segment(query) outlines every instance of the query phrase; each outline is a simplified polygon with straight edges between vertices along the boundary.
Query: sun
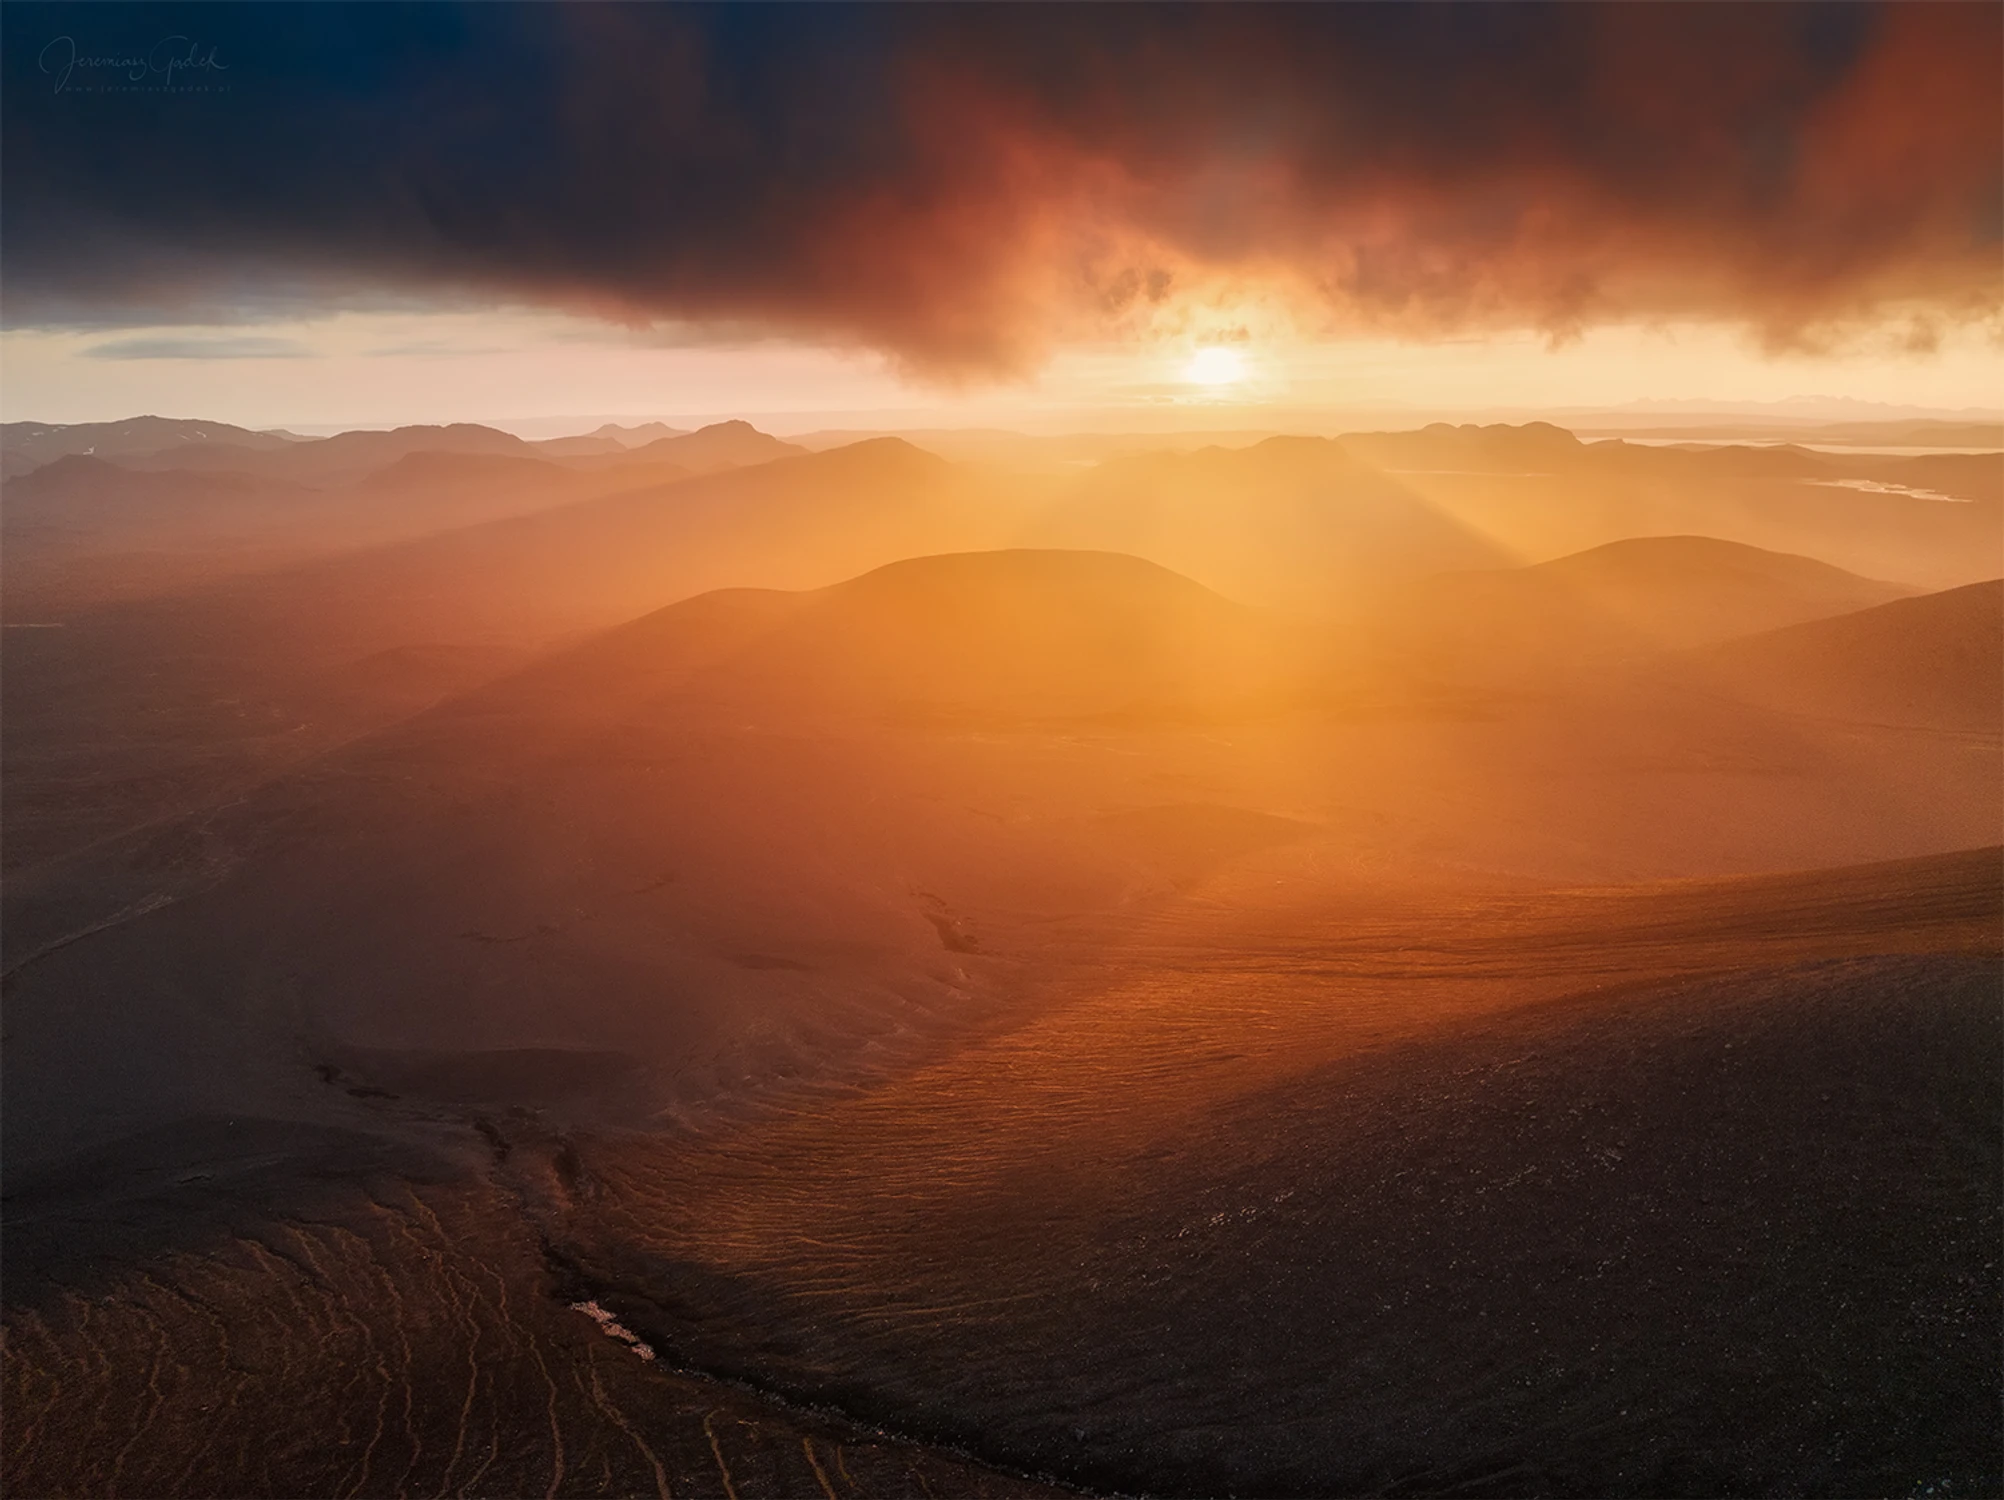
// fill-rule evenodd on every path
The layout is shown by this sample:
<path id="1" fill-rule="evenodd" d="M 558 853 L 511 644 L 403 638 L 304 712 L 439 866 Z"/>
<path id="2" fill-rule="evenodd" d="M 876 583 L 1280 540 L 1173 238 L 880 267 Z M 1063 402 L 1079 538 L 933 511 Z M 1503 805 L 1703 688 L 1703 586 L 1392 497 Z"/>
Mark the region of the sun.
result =
<path id="1" fill-rule="evenodd" d="M 1242 355 L 1233 350 L 1219 347 L 1206 347 L 1198 350 L 1183 371 L 1185 379 L 1196 384 L 1214 387 L 1228 385 L 1242 380 L 1247 372 Z"/>

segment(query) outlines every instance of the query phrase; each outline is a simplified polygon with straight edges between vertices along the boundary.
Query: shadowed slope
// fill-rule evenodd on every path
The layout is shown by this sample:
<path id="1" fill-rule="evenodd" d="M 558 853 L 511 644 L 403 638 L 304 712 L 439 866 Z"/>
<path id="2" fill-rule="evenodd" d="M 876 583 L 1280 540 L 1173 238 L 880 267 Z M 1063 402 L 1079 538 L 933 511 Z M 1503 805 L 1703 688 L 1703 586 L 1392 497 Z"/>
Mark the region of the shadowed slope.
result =
<path id="1" fill-rule="evenodd" d="M 0 515 L 5 615 L 12 620 L 61 620 L 81 609 L 194 585 L 227 573 L 285 565 L 318 549 L 313 534 L 325 531 L 329 520 L 325 493 L 289 481 L 234 472 L 136 471 L 94 456 L 63 456 L 8 482 Z"/>
<path id="2" fill-rule="evenodd" d="M 1005 1025 L 963 1006 L 928 1059 L 826 1081 L 768 1073 L 766 1108 L 701 1132 L 593 1128 L 573 1092 L 603 1057 L 493 1048 L 489 1019 L 470 1006 L 460 1055 L 355 1053 L 307 1067 L 328 1037 L 272 1048 L 226 1119 L 191 1118 L 62 1165 L 9 1198 L 6 1336 L 9 1489 L 29 1493 L 324 1493 L 384 1486 L 479 1493 L 1018 1494 L 1030 1488 L 886 1440 L 885 1427 L 1124 1494 L 1907 1492 L 1927 1481 L 1964 1494 L 1996 1489 L 1997 850 L 1857 869 L 1611 890 L 1402 893 L 1242 886 L 1247 901 L 1194 900 L 1101 928 L 1046 933 L 1056 965 Z M 151 970 L 112 1008 L 85 987 L 64 1022 L 146 1022 L 163 995 Z M 268 978 L 240 1022 L 282 1027 L 306 1012 Z M 134 945 L 179 978 L 164 990 L 189 1003 L 186 946 Z M 544 986 L 567 970 L 553 953 L 500 947 Z M 787 979 L 800 949 L 759 955 L 750 976 Z M 39 1006 L 14 1006 L 9 1025 L 46 1047 Z M 772 1393 L 836 1412 L 788 1412 Z"/>
<path id="3" fill-rule="evenodd" d="M 2004 583 L 1994 580 L 1716 645 L 1685 659 L 1702 678 L 1745 701 L 1823 718 L 1908 725 L 1996 734 L 2004 722 Z"/>
<path id="4" fill-rule="evenodd" d="M 10 538 L 109 543 L 129 548 L 164 547 L 193 551 L 225 544 L 245 534 L 282 529 L 288 518 L 312 506 L 318 492 L 286 480 L 236 473 L 202 474 L 176 470 L 154 472 L 129 469 L 100 456 L 62 456 L 7 484 L 5 509 L 0 517 Z"/>
<path id="5" fill-rule="evenodd" d="M 616 469 L 585 471 L 515 453 L 460 453 L 424 450 L 406 454 L 354 480 L 321 487 L 231 470 L 135 469 L 84 456 L 61 458 L 8 485 L 4 516 L 9 615 L 63 619 L 104 604 L 190 590 L 215 580 L 387 544 L 621 491 L 674 482 L 689 475 L 672 464 L 634 461 Z"/>
<path id="6" fill-rule="evenodd" d="M 32 859 L 132 821 L 232 794 L 252 777 L 411 710 L 401 691 L 372 700 L 356 665 L 387 651 L 476 648 L 490 657 L 547 648 L 569 634 L 606 627 L 699 592 L 738 585 L 815 589 L 903 556 L 986 545 L 1015 526 L 1019 512 L 977 477 L 893 439 L 578 502 L 262 575 L 225 580 L 186 594 L 70 617 L 62 630 L 9 632 L 5 696 L 10 785 L 9 863 Z M 555 470 L 560 484 L 606 486 L 618 475 Z M 473 686 L 485 673 L 439 682 L 441 692 Z M 457 459 L 424 459 L 420 466 L 453 466 Z"/>
<path id="7" fill-rule="evenodd" d="M 613 471 L 581 473 L 566 465 L 514 454 L 465 454 L 423 450 L 404 456 L 359 480 L 329 509 L 353 520 L 353 537 L 377 545 L 462 528 L 512 516 L 576 503 L 596 497 L 679 482 L 695 472 L 670 463 L 635 463 Z"/>
<path id="8" fill-rule="evenodd" d="M 1326 905 L 1162 912 L 1057 986 L 1036 1018 L 858 1096 L 813 1100 L 688 1148 L 606 1138 L 580 1151 L 598 1192 L 572 1206 L 565 1241 L 598 1297 L 685 1358 L 1109 1489 L 1165 1494 L 1568 1493 L 1906 1492 L 1923 1476 L 1981 1492 L 1999 1473 L 1996 1366 L 1999 852 L 1794 876 L 1442 903 L 1396 917 Z"/>
<path id="9" fill-rule="evenodd" d="M 137 1050 L 41 1052 L 34 1024 L 15 1034 L 13 1056 L 41 1058 L 12 1095 L 52 1127 L 44 1146 L 31 1126 L 14 1137 L 13 1162 L 182 1100 L 257 1093 L 255 1052 L 281 1043 L 261 1025 L 241 1026 L 190 996 L 269 993 L 269 956 L 285 952 L 287 1003 L 329 1047 L 587 1047 L 642 1058 L 661 1100 L 705 1098 L 753 1066 L 807 1067 L 887 1033 L 923 1034 L 939 1015 L 973 1006 L 969 968 L 983 961 L 955 914 L 971 899 L 1050 917 L 1104 907 L 1154 883 L 1144 832 L 1098 825 L 1096 814 L 1168 799 L 1123 796 L 1131 764 L 1070 747 L 904 737 L 875 722 L 829 731 L 799 696 L 875 714 L 888 704 L 1069 713 L 1130 709 L 1136 690 L 1185 688 L 1186 654 L 1259 643 L 1249 612 L 1145 562 L 1093 555 L 1010 553 L 906 562 L 811 596 L 738 589 L 688 600 L 317 762 L 214 815 L 126 843 L 9 909 L 10 953 L 31 971 L 17 1014 L 64 990 L 71 963 L 123 965 L 134 940 L 156 954 L 155 974 L 203 974 L 185 993 L 171 980 L 124 1012 Z M 1246 840 L 1227 817 L 1173 851 L 1178 872 L 1200 865 L 1207 846 Z M 115 928 L 76 946 L 64 930 L 109 918 Z M 267 935 L 253 953 L 234 941 L 244 920 Z"/>

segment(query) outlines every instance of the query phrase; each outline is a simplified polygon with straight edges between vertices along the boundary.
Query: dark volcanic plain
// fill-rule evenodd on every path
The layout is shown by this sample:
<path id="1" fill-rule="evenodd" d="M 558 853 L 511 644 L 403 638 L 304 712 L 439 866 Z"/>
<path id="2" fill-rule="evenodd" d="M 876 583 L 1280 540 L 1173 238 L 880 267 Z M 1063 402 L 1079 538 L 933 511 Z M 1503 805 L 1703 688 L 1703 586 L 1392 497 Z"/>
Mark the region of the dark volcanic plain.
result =
<path id="1" fill-rule="evenodd" d="M 106 569 L 76 536 L 8 545 L 39 593 L 6 633 L 4 1486 L 10 1495 L 251 1495 L 1994 1494 L 1999 1487 L 2004 932 L 1995 460 L 1927 470 L 1960 500 L 1840 488 L 1791 459 L 1618 453 L 1548 429 L 1461 431 L 1119 460 L 1065 484 L 958 466 L 889 439 L 807 455 L 735 427 L 632 452 L 706 473 L 608 487 L 619 446 L 573 453 L 453 428 L 449 453 L 411 437 L 303 457 L 265 445 L 243 470 L 189 447 L 120 478 L 42 447 L 13 461 L 87 494 L 127 548 L 131 500 L 251 518 L 290 551 L 195 547 Z M 450 471 L 423 535 L 333 534 L 264 508 L 400 493 Z M 1846 517 L 1886 540 L 1887 577 L 1816 543 Z M 1520 506 L 1531 448 L 1553 483 Z"/>

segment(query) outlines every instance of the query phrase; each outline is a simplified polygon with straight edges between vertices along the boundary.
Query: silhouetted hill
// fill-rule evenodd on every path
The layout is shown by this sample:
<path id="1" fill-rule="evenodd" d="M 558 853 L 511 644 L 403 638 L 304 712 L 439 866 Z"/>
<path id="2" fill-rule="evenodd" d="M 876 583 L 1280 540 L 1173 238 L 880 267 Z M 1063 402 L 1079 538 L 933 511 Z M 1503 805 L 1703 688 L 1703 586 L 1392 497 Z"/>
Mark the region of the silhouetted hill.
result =
<path id="1" fill-rule="evenodd" d="M 1589 451 L 1589 458 L 1599 462 L 1621 463 L 1644 468 L 1673 467 L 1694 475 L 1745 478 L 1825 479 L 1842 472 L 1843 462 L 1793 444 L 1766 446 L 1732 446 L 1690 449 L 1595 444 Z"/>
<path id="2" fill-rule="evenodd" d="M 1505 472 L 1551 472 L 1576 464 L 1585 446 L 1572 432 L 1542 421 L 1520 425 L 1434 423 L 1414 431 L 1345 434 L 1341 440 L 1344 447 L 1362 459 L 1389 469 L 1418 469 L 1434 468 Z"/>
<path id="3" fill-rule="evenodd" d="M 662 439 L 688 435 L 691 430 L 675 428 L 659 421 L 625 426 L 607 422 L 588 435 L 598 439 L 609 439 L 626 448 L 634 448 Z"/>
<path id="4" fill-rule="evenodd" d="M 196 446 L 212 446 L 263 451 L 278 449 L 303 441 L 288 434 L 255 431 L 220 422 L 142 416 L 110 422 L 70 424 L 15 422 L 0 424 L 0 449 L 7 457 L 9 477 L 68 455 L 89 455 L 104 458 L 125 458 Z"/>
<path id="5" fill-rule="evenodd" d="M 1525 569 L 1527 576 L 1565 588 L 1583 602 L 1663 643 L 1694 644 L 1869 607 L 1917 592 L 1907 586 L 1868 579 L 1813 559 L 1702 536 L 1631 538 Z"/>
<path id="6" fill-rule="evenodd" d="M 349 481 L 413 453 L 427 451 L 468 454 L 495 454 L 535 457 L 535 448 L 511 434 L 475 424 L 453 424 L 441 426 L 415 425 L 384 431 L 349 431 L 325 439 L 304 440 L 277 447 L 250 448 L 240 444 L 190 445 L 132 458 L 130 466 L 142 468 L 227 469 L 320 484 Z"/>
<path id="7" fill-rule="evenodd" d="M 697 474 L 764 463 L 780 458 L 798 456 L 809 450 L 768 435 L 743 421 L 735 420 L 707 426 L 694 432 L 668 436 L 608 454 L 595 455 L 577 462 L 590 465 L 619 466 L 643 462 L 667 462 Z"/>
<path id="8" fill-rule="evenodd" d="M 1891 460 L 1871 469 L 1870 476 L 1879 480 L 1944 493 L 1958 499 L 1987 502 L 1993 507 L 2004 498 L 2004 453 L 1951 453 L 1918 455 Z"/>
<path id="9" fill-rule="evenodd" d="M 1536 422 L 1516 426 L 1434 425 L 1408 432 L 1346 434 L 1341 440 L 1348 449 L 1395 474 L 1444 476 L 1485 474 L 1522 479 L 1609 476 L 1697 485 L 1713 480 L 1797 481 L 1821 485 L 1940 490 L 1959 500 L 1993 500 L 2004 490 L 2004 455 L 1989 453 L 1913 455 L 1816 451 L 1793 443 L 1639 443 L 1617 438 L 1586 442 L 1551 424 Z"/>
<path id="10" fill-rule="evenodd" d="M 625 450 L 626 445 L 613 438 L 588 435 L 576 435 L 550 439 L 532 440 L 530 446 L 540 455 L 547 458 L 577 458 L 617 453 Z"/>
<path id="11" fill-rule="evenodd" d="M 1251 705 L 1280 686 L 1299 645 L 1258 614 L 1151 562 L 1113 553 L 1021 549 L 901 560 L 809 596 L 769 636 L 717 666 L 694 690 L 772 704 L 837 705 L 868 710 L 999 719 L 1032 716 L 1206 714 Z"/>
<path id="12" fill-rule="evenodd" d="M 620 454 L 658 440 L 687 436 L 690 430 L 671 427 L 663 422 L 656 421 L 630 426 L 607 423 L 589 433 L 533 441 L 531 446 L 546 457 L 566 459 Z"/>

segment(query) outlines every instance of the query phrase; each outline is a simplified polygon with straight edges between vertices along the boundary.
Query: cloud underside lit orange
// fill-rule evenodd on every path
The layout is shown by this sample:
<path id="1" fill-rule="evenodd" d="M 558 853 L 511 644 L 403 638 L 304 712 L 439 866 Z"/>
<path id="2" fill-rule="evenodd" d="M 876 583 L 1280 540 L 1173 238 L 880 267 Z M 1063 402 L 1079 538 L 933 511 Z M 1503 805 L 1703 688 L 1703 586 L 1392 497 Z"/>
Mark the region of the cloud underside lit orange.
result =
<path id="1" fill-rule="evenodd" d="M 2004 300 L 1999 7 L 1914 4 L 1879 7 L 1592 6 L 1019 11 L 954 7 L 773 22 L 751 47 L 725 33 L 760 19 L 618 6 L 479 18 L 492 36 L 414 63 L 397 135 L 383 136 L 368 173 L 315 165 L 314 142 L 387 129 L 336 81 L 262 107 L 262 136 L 181 138 L 188 112 L 120 138 L 119 182 L 89 180 L 105 161 L 29 115 L 39 102 L 10 95 L 10 283 L 16 323 L 52 325 L 109 306 L 164 322 L 211 316 L 247 278 L 292 279 L 322 296 L 360 288 L 529 302 L 630 323 L 759 330 L 884 351 L 906 372 L 949 381 L 1024 373 L 1070 342 L 1114 338 L 1388 335 L 1423 339 L 1531 327 L 1558 339 L 1607 323 L 1702 321 L 1738 325 L 1765 347 L 1816 348 L 1867 333 L 1918 348 L 1971 321 L 1997 327 Z M 198 181 L 168 169 L 198 147 L 213 169 Z M 209 182 L 262 182 L 255 200 Z"/>
<path id="2" fill-rule="evenodd" d="M 924 197 L 854 204 L 832 218 L 809 284 L 830 294 L 851 335 L 935 368 L 1016 368 L 1042 358 L 1054 340 L 1147 332 L 1226 336 L 1248 308 L 1312 337 L 1363 333 L 1424 338 L 1532 327 L 1561 340 L 1600 323 L 1698 320 L 1739 324 L 1766 348 L 1817 348 L 1872 328 L 1924 348 L 1957 322 L 1995 320 L 2004 301 L 1999 234 L 1999 10 L 1972 6 L 1945 13 L 1912 6 L 1883 16 L 1872 45 L 1847 77 L 1764 141 L 1748 136 L 1791 81 L 1747 12 L 1595 13 L 1585 122 L 1564 121 L 1512 85 L 1472 90 L 1438 140 L 1398 136 L 1399 119 L 1382 126 L 1282 58 L 1232 57 L 1232 74 L 1269 78 L 1272 135 L 1233 144 L 1234 106 L 1201 58 L 1166 59 L 1149 92 L 1185 104 L 1169 122 L 1108 115 L 1072 129 L 984 81 L 980 68 L 936 61 L 914 67 L 909 106 L 941 153 Z"/>

